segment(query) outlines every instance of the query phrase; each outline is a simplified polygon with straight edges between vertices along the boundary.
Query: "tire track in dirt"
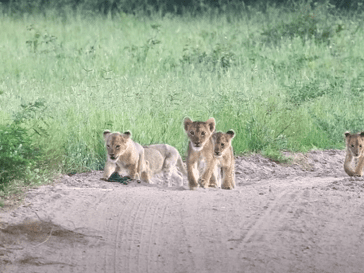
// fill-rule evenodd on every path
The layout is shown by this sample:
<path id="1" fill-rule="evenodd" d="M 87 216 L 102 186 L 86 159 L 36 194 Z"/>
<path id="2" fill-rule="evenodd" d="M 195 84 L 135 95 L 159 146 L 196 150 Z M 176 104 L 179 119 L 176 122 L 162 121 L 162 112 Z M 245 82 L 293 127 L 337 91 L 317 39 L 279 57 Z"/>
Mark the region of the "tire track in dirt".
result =
<path id="1" fill-rule="evenodd" d="M 280 237 L 282 223 L 291 217 L 290 212 L 296 201 L 302 197 L 301 187 L 292 187 L 291 182 L 286 184 L 276 185 L 272 194 L 270 187 L 268 192 L 265 183 L 260 183 L 254 186 L 249 186 L 244 189 L 244 193 L 240 190 L 239 198 L 233 198 L 233 204 L 230 209 L 225 211 L 226 225 L 224 229 L 223 221 L 219 223 L 221 228 L 222 237 L 218 244 L 225 250 L 224 255 L 224 272 L 240 272 L 244 267 L 244 272 L 275 272 L 269 266 L 261 262 L 261 267 L 256 267 L 258 257 L 257 254 L 263 251 L 268 261 L 275 259 L 276 251 L 271 238 L 275 239 Z M 218 204 L 222 204 L 221 200 Z"/>
<path id="2" fill-rule="evenodd" d="M 224 201 L 224 193 L 221 197 L 219 191 L 215 190 L 208 190 L 204 191 L 198 191 L 185 197 L 181 205 L 181 218 L 183 234 L 187 244 L 188 254 L 184 254 L 185 264 L 186 272 L 226 272 L 227 261 L 223 258 L 226 251 L 226 245 L 223 241 L 222 231 L 226 229 L 226 224 L 223 219 L 221 220 L 221 215 L 220 206 L 229 209 L 230 205 Z"/>
<path id="3" fill-rule="evenodd" d="M 91 200 L 87 207 L 75 205 L 75 209 L 84 208 L 76 214 L 82 217 L 80 219 L 74 218 L 73 220 L 77 226 L 83 226 L 86 234 L 90 232 L 87 227 L 92 227 L 95 233 L 102 235 L 102 243 L 93 247 L 89 247 L 82 249 L 82 263 L 77 256 L 74 256 L 75 261 L 78 266 L 75 270 L 75 272 L 111 272 L 115 259 L 113 255 L 114 244 L 117 242 L 114 238 L 115 222 L 116 224 L 115 217 L 118 214 L 123 214 L 127 215 L 128 206 L 122 206 L 122 210 L 118 212 L 114 207 L 118 207 L 124 202 L 125 194 L 124 192 L 110 191 L 105 192 L 104 190 L 100 191 L 96 189 L 79 200 Z M 84 269 L 79 268 L 82 265 Z"/>
<path id="4" fill-rule="evenodd" d="M 156 244 L 156 238 L 154 237 L 156 221 L 157 213 L 159 210 L 159 204 L 160 203 L 156 204 L 155 208 L 152 214 L 152 217 L 151 222 L 149 226 L 149 235 L 147 235 L 148 239 L 145 241 L 147 241 L 146 245 L 148 245 L 147 249 L 146 258 L 146 271 L 144 271 L 148 273 L 151 271 L 152 261 L 151 262 L 152 256 L 152 246 Z M 160 217 L 160 215 L 157 216 Z"/>
<path id="5" fill-rule="evenodd" d="M 114 272 L 114 268 L 117 266 L 116 261 L 120 258 L 115 255 L 120 239 L 120 232 L 117 232 L 120 226 L 120 219 L 128 219 L 133 215 L 128 212 L 132 211 L 134 201 L 122 190 L 115 190 L 108 192 L 107 197 L 105 193 L 96 194 L 96 199 L 93 204 L 88 207 L 86 211 L 82 211 L 77 214 L 82 215 L 82 219 L 75 219 L 78 223 L 87 226 L 92 226 L 96 233 L 103 235 L 102 244 L 93 248 L 87 248 L 84 252 L 87 257 L 85 260 L 89 262 L 85 264 L 87 270 L 83 272 Z M 79 260 L 78 262 L 79 266 L 81 264 Z M 89 195 L 88 198 L 92 198 Z"/>
<path id="6" fill-rule="evenodd" d="M 133 190 L 127 194 L 135 197 L 126 201 L 123 211 L 118 214 L 117 219 L 113 220 L 112 229 L 108 232 L 112 235 L 108 237 L 109 243 L 113 245 L 112 258 L 107 254 L 108 259 L 105 272 L 155 272 L 154 269 L 158 268 L 159 272 L 165 267 L 160 266 L 156 252 L 160 251 L 159 246 L 160 236 L 165 235 L 161 233 L 164 217 L 168 208 L 167 201 L 157 193 L 155 197 L 155 189 L 151 189 L 153 193 L 152 195 L 148 189 L 148 193 L 136 194 L 132 194 Z"/>
<path id="7" fill-rule="evenodd" d="M 185 200 L 188 198 L 182 192 L 177 200 L 178 212 L 178 226 L 181 232 L 180 234 L 179 247 L 179 251 L 177 261 L 177 267 L 175 272 L 189 272 L 193 271 L 196 267 L 192 254 L 191 247 L 188 243 L 188 233 L 186 225 L 184 223 L 184 216 L 186 212 L 186 204 L 189 202 Z"/>
<path id="8" fill-rule="evenodd" d="M 158 232 L 161 226 L 161 222 L 165 214 L 167 208 L 167 204 L 163 198 L 163 203 L 160 199 L 151 207 L 155 207 L 150 216 L 151 218 L 150 223 L 148 226 L 147 230 L 149 230 L 149 234 L 147 233 L 143 236 L 145 237 L 144 241 L 144 245 L 147 245 L 146 254 L 145 267 L 144 265 L 146 271 L 141 272 L 153 272 L 153 267 L 158 267 L 158 263 L 155 261 L 158 261 L 158 257 L 156 257 L 156 253 L 160 251 L 158 243 L 158 238 L 161 232 L 162 231 Z"/>
<path id="9" fill-rule="evenodd" d="M 135 257 L 131 254 L 134 250 L 134 239 L 136 231 L 134 231 L 137 222 L 139 218 L 140 211 L 144 210 L 144 204 L 140 202 L 139 198 L 130 198 L 125 196 L 128 195 L 133 196 L 132 192 L 135 190 L 128 190 L 128 194 L 124 194 L 124 208 L 122 213 L 118 213 L 117 217 L 117 221 L 113 221 L 114 223 L 113 231 L 112 232 L 113 236 L 110 243 L 114 244 L 114 247 L 112 255 L 113 257 L 112 265 L 112 269 L 105 272 L 131 272 L 131 266 L 135 263 L 131 259 Z"/>
<path id="10" fill-rule="evenodd" d="M 290 207 L 295 201 L 298 197 L 299 190 L 291 190 L 285 189 L 272 201 L 268 201 L 267 205 L 263 207 L 266 209 L 263 214 L 247 229 L 245 234 L 238 240 L 244 245 L 248 244 L 254 237 L 260 236 L 259 233 L 270 230 L 274 223 L 281 221 L 281 219 L 285 217 L 285 214 Z"/>
<path id="11" fill-rule="evenodd" d="M 150 212 L 150 208 L 155 204 L 149 200 L 148 199 L 148 203 L 146 206 L 143 216 L 140 228 L 138 239 L 139 246 L 137 260 L 136 264 L 137 266 L 137 271 L 134 272 L 147 272 L 145 269 L 146 260 L 147 254 L 145 253 L 146 245 L 143 240 L 143 233 L 145 229 L 147 226 L 147 220 L 149 216 Z M 144 269 L 140 269 L 143 268 L 144 266 Z"/>
<path id="12" fill-rule="evenodd" d="M 117 223 L 114 237 L 115 242 L 113 266 L 114 268 L 114 273 L 120 270 L 124 272 L 130 272 L 130 266 L 134 263 L 130 261 L 133 256 L 132 254 L 133 242 L 133 238 L 135 233 L 134 228 L 135 230 L 135 224 L 138 218 L 142 203 L 134 203 L 133 201 L 132 209 L 128 210 L 127 217 L 123 214 L 119 214 Z M 119 252 L 124 253 L 126 257 L 123 263 L 118 263 Z M 126 221 L 122 223 L 125 218 Z M 131 229 L 130 231 L 127 229 Z"/>

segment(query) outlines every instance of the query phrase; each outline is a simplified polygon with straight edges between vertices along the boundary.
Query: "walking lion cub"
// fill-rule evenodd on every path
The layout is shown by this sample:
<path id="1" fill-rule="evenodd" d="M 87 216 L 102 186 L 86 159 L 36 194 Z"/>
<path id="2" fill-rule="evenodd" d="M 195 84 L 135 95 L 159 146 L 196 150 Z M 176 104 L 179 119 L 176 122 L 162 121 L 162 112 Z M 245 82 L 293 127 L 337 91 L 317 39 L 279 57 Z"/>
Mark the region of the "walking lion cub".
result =
<path id="1" fill-rule="evenodd" d="M 206 122 L 194 121 L 186 117 L 183 122 L 185 131 L 189 139 L 187 161 L 186 159 L 187 167 L 187 175 L 190 189 L 192 190 L 196 189 L 199 185 L 204 188 L 217 185 L 216 168 L 216 161 L 213 150 L 213 145 L 211 137 L 215 129 L 215 119 L 210 117 Z"/>
<path id="2" fill-rule="evenodd" d="M 107 161 L 104 169 L 103 180 L 108 180 L 115 171 L 121 176 L 127 176 L 133 179 L 140 180 L 152 184 L 152 179 L 154 175 L 163 171 L 168 182 L 168 186 L 171 186 L 171 179 L 174 173 L 179 181 L 179 186 L 183 186 L 183 178 L 178 172 L 178 171 L 184 175 L 187 175 L 181 158 L 176 148 L 166 144 L 157 144 L 144 147 L 132 140 L 130 131 L 125 132 L 122 134 L 118 132 L 112 134 L 109 130 L 105 130 L 103 134 L 107 150 Z"/>
<path id="3" fill-rule="evenodd" d="M 346 155 L 345 159 L 344 168 L 345 172 L 350 176 L 362 176 L 363 174 L 364 160 L 364 132 L 361 132 L 356 134 L 352 134 L 351 135 L 349 131 L 345 132 L 346 142 Z M 354 158 L 355 164 L 355 170 L 353 170 L 351 166 L 351 165 Z"/>
<path id="4" fill-rule="evenodd" d="M 171 180 L 173 176 L 177 178 L 179 186 L 182 187 L 183 185 L 183 175 L 187 175 L 182 159 L 177 149 L 167 144 L 153 144 L 155 145 L 144 146 L 144 152 L 145 156 L 146 168 L 145 172 L 143 172 L 141 177 L 143 181 L 147 181 L 151 184 L 151 178 L 156 174 L 163 172 L 165 178 L 168 182 L 168 186 L 171 187 Z"/>
<path id="5" fill-rule="evenodd" d="M 217 186 L 226 189 L 232 189 L 236 187 L 235 180 L 235 161 L 234 157 L 233 148 L 231 144 L 232 140 L 235 136 L 235 133 L 232 129 L 226 132 L 228 133 L 216 132 L 212 136 L 214 151 L 214 156 L 217 160 L 217 172 L 218 170 L 217 179 L 218 183 Z M 222 186 L 220 185 L 222 181 Z"/>

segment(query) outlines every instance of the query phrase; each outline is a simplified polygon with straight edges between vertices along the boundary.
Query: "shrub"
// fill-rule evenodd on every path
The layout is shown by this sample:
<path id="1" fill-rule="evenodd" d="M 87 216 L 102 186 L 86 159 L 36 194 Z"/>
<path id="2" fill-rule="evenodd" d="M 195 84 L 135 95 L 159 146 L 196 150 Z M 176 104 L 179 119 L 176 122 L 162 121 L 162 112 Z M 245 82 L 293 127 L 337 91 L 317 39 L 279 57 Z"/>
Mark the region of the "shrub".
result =
<path id="1" fill-rule="evenodd" d="M 295 13 L 294 11 L 287 21 L 282 20 L 275 24 L 270 24 L 265 28 L 261 34 L 264 38 L 265 42 L 275 44 L 279 44 L 283 37 L 291 39 L 295 37 L 299 37 L 304 41 L 307 39 L 312 39 L 316 42 L 321 43 L 329 43 L 334 36 L 335 36 L 345 28 L 343 24 L 332 14 L 334 6 L 327 1 L 322 4 L 308 2 L 308 3 L 301 2 L 302 7 L 297 7 Z"/>
<path id="2" fill-rule="evenodd" d="M 25 124 L 31 125 L 35 135 L 40 135 L 46 131 L 39 125 L 40 119 L 34 120 L 35 114 L 40 110 L 44 110 L 45 106 L 43 102 L 37 100 L 35 103 L 23 104 L 21 106 L 22 110 L 15 114 L 11 123 L 3 125 L 0 125 L 0 190 L 4 190 L 7 184 L 14 179 L 25 180 L 29 177 L 29 171 L 36 168 L 36 166 L 41 154 L 41 149 L 36 145 L 28 127 Z"/>
<path id="3" fill-rule="evenodd" d="M 0 126 L 0 190 L 3 190 L 6 184 L 12 180 L 25 178 L 25 172 L 27 168 L 31 163 L 36 156 L 32 142 L 29 136 L 27 131 L 16 124 L 12 122 L 12 124 Z"/>
<path id="4" fill-rule="evenodd" d="M 228 68 L 234 64 L 235 60 L 235 54 L 231 50 L 229 45 L 218 44 L 209 52 L 202 51 L 197 47 L 190 47 L 187 43 L 183 50 L 183 55 L 180 61 L 183 64 L 192 64 L 196 65 L 201 64 L 205 67 L 220 68 L 224 69 Z"/>

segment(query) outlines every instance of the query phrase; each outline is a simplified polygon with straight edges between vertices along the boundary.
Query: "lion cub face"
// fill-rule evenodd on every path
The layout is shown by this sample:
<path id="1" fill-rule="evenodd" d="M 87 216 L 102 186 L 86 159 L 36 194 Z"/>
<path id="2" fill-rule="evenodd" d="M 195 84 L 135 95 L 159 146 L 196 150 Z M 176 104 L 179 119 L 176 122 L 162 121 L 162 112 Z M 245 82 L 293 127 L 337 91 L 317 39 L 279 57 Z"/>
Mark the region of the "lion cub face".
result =
<path id="1" fill-rule="evenodd" d="M 353 157 L 357 158 L 363 156 L 364 156 L 364 132 L 359 133 L 355 134 L 350 134 L 350 132 L 346 132 L 345 134 L 346 140 L 346 144 L 347 150 L 351 153 Z"/>
<path id="2" fill-rule="evenodd" d="M 201 151 L 208 140 L 209 140 L 215 129 L 215 119 L 213 118 L 208 119 L 206 122 L 196 121 L 193 122 L 190 118 L 185 118 L 184 123 L 184 128 L 190 140 L 192 149 L 195 151 Z"/>
<path id="3" fill-rule="evenodd" d="M 118 132 L 112 134 L 109 130 L 105 130 L 103 133 L 104 138 L 108 154 L 108 159 L 113 162 L 115 163 L 119 158 L 128 148 L 131 143 L 131 134 L 129 131 L 125 132 L 122 134 Z"/>
<path id="4" fill-rule="evenodd" d="M 214 155 L 217 159 L 218 158 L 222 157 L 225 153 L 226 151 L 230 151 L 231 143 L 231 142 L 235 135 L 235 132 L 232 130 L 230 130 L 226 132 L 228 133 L 217 132 L 212 135 L 212 139 L 214 144 Z"/>

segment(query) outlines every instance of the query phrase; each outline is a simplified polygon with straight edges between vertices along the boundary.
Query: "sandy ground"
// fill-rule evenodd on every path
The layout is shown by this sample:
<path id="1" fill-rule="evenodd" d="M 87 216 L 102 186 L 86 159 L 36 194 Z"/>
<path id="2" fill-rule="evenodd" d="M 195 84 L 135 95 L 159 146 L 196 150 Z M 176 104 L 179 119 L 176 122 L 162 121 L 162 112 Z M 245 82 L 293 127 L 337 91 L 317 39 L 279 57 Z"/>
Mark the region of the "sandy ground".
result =
<path id="1" fill-rule="evenodd" d="M 168 187 L 166 182 L 150 185 L 134 182 L 124 185 L 117 182 L 105 182 L 100 180 L 102 172 L 95 172 L 63 177 L 54 184 L 29 190 L 23 203 L 17 208 L 0 212 L 0 272 L 8 273 L 13 272 L 58 272 L 133 272 L 153 273 L 226 272 L 336 272 L 345 273 L 364 272 L 364 180 L 360 178 L 349 178 L 343 170 L 344 151 L 328 150 L 293 155 L 295 164 L 288 166 L 276 163 L 257 155 L 236 158 L 236 174 L 237 186 L 236 190 L 209 189 L 187 190 L 187 180 L 184 188 Z"/>

